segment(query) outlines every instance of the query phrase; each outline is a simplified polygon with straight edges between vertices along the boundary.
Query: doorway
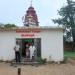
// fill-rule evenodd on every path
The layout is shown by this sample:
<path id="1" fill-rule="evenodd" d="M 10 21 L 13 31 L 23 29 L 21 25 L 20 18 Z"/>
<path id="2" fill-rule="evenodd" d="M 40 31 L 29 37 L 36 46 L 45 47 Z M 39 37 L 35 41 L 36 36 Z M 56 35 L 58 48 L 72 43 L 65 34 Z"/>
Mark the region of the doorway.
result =
<path id="1" fill-rule="evenodd" d="M 21 56 L 26 58 L 26 45 L 30 46 L 31 43 L 35 44 L 34 43 L 34 39 L 22 39 L 22 43 L 21 50 L 22 48 L 21 52 L 22 50 Z"/>
<path id="2" fill-rule="evenodd" d="M 20 48 L 20 52 L 21 58 L 26 58 L 26 46 L 28 43 L 29 47 L 32 42 L 34 45 L 35 45 L 37 53 L 36 54 L 37 57 L 41 57 L 41 38 L 16 38 L 16 41 L 19 41 Z"/>

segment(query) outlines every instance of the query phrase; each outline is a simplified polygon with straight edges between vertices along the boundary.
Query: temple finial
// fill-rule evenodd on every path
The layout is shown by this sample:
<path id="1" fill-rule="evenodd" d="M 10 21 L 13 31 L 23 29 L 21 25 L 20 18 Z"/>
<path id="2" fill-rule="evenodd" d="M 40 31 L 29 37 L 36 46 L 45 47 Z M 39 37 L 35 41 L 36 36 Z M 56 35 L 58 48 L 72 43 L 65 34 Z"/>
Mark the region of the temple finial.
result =
<path id="1" fill-rule="evenodd" d="M 31 1 L 30 7 L 31 5 L 32 7 L 32 0 Z"/>

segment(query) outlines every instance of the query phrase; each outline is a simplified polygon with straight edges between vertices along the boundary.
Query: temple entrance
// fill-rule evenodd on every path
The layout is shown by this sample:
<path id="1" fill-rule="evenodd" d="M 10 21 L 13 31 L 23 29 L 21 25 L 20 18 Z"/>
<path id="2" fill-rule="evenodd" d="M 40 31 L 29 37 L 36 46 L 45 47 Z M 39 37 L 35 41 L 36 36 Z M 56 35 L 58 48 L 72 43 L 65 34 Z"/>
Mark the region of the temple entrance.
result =
<path id="1" fill-rule="evenodd" d="M 39 57 L 41 57 L 41 38 L 19 38 L 21 39 L 17 38 L 16 41 L 19 41 L 20 49 L 20 53 L 21 59 L 26 58 L 26 49 L 27 47 L 26 48 L 27 44 L 29 48 L 30 44 L 34 44 L 34 45 L 36 49 L 36 58 Z M 30 59 L 30 54 L 29 57 Z"/>
<path id="2" fill-rule="evenodd" d="M 22 51 L 21 55 L 22 57 L 26 57 L 26 46 L 27 44 L 29 48 L 30 44 L 32 44 L 33 43 L 34 45 L 34 39 L 22 39 L 22 47 L 21 45 L 22 50 L 20 51 Z"/>

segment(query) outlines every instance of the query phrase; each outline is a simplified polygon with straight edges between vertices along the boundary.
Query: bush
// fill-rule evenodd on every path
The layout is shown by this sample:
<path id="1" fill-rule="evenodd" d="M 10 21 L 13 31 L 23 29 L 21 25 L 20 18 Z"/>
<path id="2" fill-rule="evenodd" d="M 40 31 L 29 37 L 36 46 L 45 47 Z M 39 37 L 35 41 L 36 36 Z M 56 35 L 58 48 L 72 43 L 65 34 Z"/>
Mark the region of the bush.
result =
<path id="1" fill-rule="evenodd" d="M 46 63 L 46 59 L 43 59 L 39 57 L 38 59 L 37 57 L 37 62 L 40 64 L 45 64 Z"/>
<path id="2" fill-rule="evenodd" d="M 64 60 L 60 62 L 63 63 L 67 63 L 67 59 L 69 58 L 65 57 L 64 56 Z"/>

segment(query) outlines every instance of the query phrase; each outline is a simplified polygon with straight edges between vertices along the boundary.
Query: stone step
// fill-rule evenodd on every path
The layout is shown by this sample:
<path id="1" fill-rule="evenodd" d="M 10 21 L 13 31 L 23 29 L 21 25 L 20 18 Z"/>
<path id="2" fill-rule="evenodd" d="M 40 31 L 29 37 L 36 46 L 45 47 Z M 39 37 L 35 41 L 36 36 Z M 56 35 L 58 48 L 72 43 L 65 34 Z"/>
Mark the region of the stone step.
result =
<path id="1" fill-rule="evenodd" d="M 22 62 L 18 63 L 14 62 L 11 62 L 11 65 L 38 65 L 40 63 L 36 62 L 30 62 L 26 61 L 28 62 Z"/>
<path id="2" fill-rule="evenodd" d="M 28 58 L 25 58 L 20 61 L 26 62 L 30 62 L 32 61 Z"/>

